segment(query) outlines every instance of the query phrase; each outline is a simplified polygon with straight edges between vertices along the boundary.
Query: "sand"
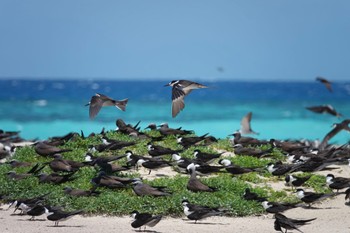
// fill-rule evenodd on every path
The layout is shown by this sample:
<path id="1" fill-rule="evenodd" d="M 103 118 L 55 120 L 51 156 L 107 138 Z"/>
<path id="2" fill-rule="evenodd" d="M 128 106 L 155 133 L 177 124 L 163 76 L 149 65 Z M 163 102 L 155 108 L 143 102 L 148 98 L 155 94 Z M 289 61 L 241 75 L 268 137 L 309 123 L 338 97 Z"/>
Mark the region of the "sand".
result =
<path id="1" fill-rule="evenodd" d="M 37 217 L 35 221 L 29 221 L 30 216 L 13 214 L 13 208 L 7 210 L 8 206 L 2 205 L 0 212 L 0 232 L 24 232 L 28 233 L 51 232 L 87 233 L 91 232 L 96 233 L 101 232 L 105 233 L 114 232 L 135 232 L 139 230 L 131 227 L 132 218 L 128 216 L 120 217 L 94 216 L 76 216 L 64 222 L 60 222 L 59 227 L 54 227 L 54 223 L 46 219 L 45 215 Z M 187 232 L 214 232 L 219 230 L 220 233 L 229 232 L 259 233 L 266 232 L 275 232 L 273 214 L 248 217 L 213 217 L 201 220 L 195 224 L 184 216 L 181 218 L 164 217 L 155 227 L 146 229 L 146 232 Z M 286 211 L 283 214 L 291 218 L 307 219 L 312 218 L 317 218 L 316 220 L 305 226 L 300 227 L 300 230 L 307 233 L 343 233 L 350 232 L 350 205 L 345 204 L 344 194 L 340 194 L 332 198 L 324 200 L 320 203 L 316 203 L 311 209 L 300 207 Z M 169 168 L 165 168 L 150 174 L 145 170 L 139 172 L 147 179 L 153 179 L 160 176 L 172 176 L 177 174 Z M 347 165 L 335 166 L 339 168 L 330 172 L 337 176 L 350 177 L 350 167 Z M 266 184 L 277 190 L 287 189 L 282 181 Z M 331 173 L 328 171 L 322 171 L 316 173 L 324 175 Z M 296 230 L 287 232 L 298 232 Z M 313 190 L 304 189 L 308 191 Z"/>

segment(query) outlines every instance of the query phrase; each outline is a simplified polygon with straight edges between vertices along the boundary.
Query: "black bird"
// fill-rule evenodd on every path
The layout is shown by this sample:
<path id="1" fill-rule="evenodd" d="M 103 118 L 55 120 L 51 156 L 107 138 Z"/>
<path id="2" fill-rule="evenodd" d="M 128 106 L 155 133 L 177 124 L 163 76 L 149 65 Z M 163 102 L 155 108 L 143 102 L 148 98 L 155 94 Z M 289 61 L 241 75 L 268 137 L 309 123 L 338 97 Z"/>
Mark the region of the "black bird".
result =
<path id="1" fill-rule="evenodd" d="M 326 88 L 331 92 L 332 92 L 332 87 L 331 85 L 332 83 L 326 79 L 322 77 L 318 76 L 317 78 L 316 76 L 316 81 L 318 81 L 325 85 Z"/>
<path id="2" fill-rule="evenodd" d="M 158 170 L 158 169 L 166 167 L 171 166 L 171 163 L 167 162 L 169 161 L 159 160 L 154 160 L 156 159 L 148 160 L 140 159 L 137 161 L 137 165 L 140 166 L 142 166 L 148 169 L 149 169 L 149 174 L 150 174 L 152 170 Z"/>
<path id="3" fill-rule="evenodd" d="M 302 189 L 298 189 L 296 190 L 297 196 L 301 201 L 302 201 L 306 203 L 310 208 L 312 203 L 320 201 L 333 196 L 335 195 L 333 194 L 316 193 L 312 192 L 306 192 Z"/>
<path id="4" fill-rule="evenodd" d="M 159 125 L 159 131 L 163 136 L 174 135 L 185 135 L 193 133 L 193 131 L 191 130 L 184 130 L 180 127 L 175 129 L 176 128 L 170 128 L 167 123 L 161 123 L 163 124 Z"/>
<path id="5" fill-rule="evenodd" d="M 93 96 L 92 96 L 90 101 L 86 106 L 90 105 L 89 110 L 89 115 L 90 119 L 94 119 L 101 109 L 102 107 L 107 106 L 114 106 L 123 111 L 125 111 L 127 103 L 128 103 L 128 99 L 118 100 L 111 99 L 111 98 L 102 94 L 99 94 L 97 93 Z"/>
<path id="6" fill-rule="evenodd" d="M 275 216 L 274 228 L 276 231 L 280 231 L 283 233 L 282 228 L 286 229 L 285 230 L 284 233 L 287 233 L 288 230 L 296 230 L 300 232 L 303 232 L 299 230 L 298 227 L 309 223 L 310 222 L 315 220 L 316 218 L 309 219 L 303 220 L 289 218 L 282 214 L 278 213 L 276 213 Z"/>
<path id="7" fill-rule="evenodd" d="M 205 163 L 209 163 L 215 159 L 220 158 L 220 156 L 224 153 L 218 153 L 220 154 L 214 153 L 207 153 L 200 151 L 202 150 L 196 149 L 194 151 L 194 156 L 196 159 L 197 160 Z"/>
<path id="8" fill-rule="evenodd" d="M 329 114 L 337 117 L 341 117 L 343 115 L 339 113 L 334 109 L 334 107 L 330 105 L 323 105 L 319 106 L 315 106 L 307 107 L 305 108 L 313 112 L 323 114 Z"/>
<path id="9" fill-rule="evenodd" d="M 258 133 L 253 131 L 251 127 L 251 124 L 252 112 L 250 112 L 242 118 L 241 123 L 241 127 L 239 131 L 242 134 L 258 134 Z"/>
<path id="10" fill-rule="evenodd" d="M 32 163 L 31 162 L 27 162 L 15 160 L 10 160 L 12 161 L 7 162 L 12 168 L 23 167 L 28 167 L 32 165 Z"/>
<path id="11" fill-rule="evenodd" d="M 59 223 L 59 222 L 67 220 L 75 215 L 80 214 L 84 211 L 80 210 L 79 210 L 68 212 L 58 209 L 53 209 L 49 210 L 49 209 L 45 207 L 45 214 L 47 215 L 47 219 L 55 222 L 55 226 L 57 227 Z"/>
<path id="12" fill-rule="evenodd" d="M 15 208 L 14 213 L 17 209 L 21 209 L 22 204 L 23 204 L 27 206 L 33 206 L 37 203 L 41 202 L 45 200 L 46 196 L 47 196 L 51 193 L 47 193 L 42 195 L 30 198 L 24 198 L 15 200 L 9 205 L 8 209 L 14 206 Z"/>
<path id="13" fill-rule="evenodd" d="M 120 180 L 115 178 L 115 176 L 111 176 L 102 171 L 102 172 L 99 173 L 98 176 L 91 179 L 91 183 L 95 186 L 93 187 L 104 187 L 112 189 L 116 189 L 125 188 L 127 187 L 125 183 Z"/>
<path id="14" fill-rule="evenodd" d="M 284 212 L 285 211 L 290 209 L 298 207 L 293 203 L 284 203 L 272 202 L 268 202 L 266 199 L 261 202 L 261 203 L 266 212 L 275 214 L 276 213 Z"/>
<path id="15" fill-rule="evenodd" d="M 39 167 L 39 163 L 35 164 L 28 172 L 24 173 L 16 173 L 15 171 L 11 171 L 7 172 L 7 176 L 9 179 L 20 180 L 31 176 L 34 175 L 38 174 L 38 172 L 42 170 L 45 166 L 43 166 Z"/>
<path id="16" fill-rule="evenodd" d="M 157 125 L 155 123 L 151 123 L 146 127 L 144 128 L 146 129 L 150 129 L 152 131 L 157 131 Z"/>
<path id="17" fill-rule="evenodd" d="M 208 133 L 205 134 L 201 136 L 184 137 L 181 137 L 177 138 L 177 142 L 185 148 L 187 148 L 196 144 L 202 141 L 207 137 Z"/>
<path id="18" fill-rule="evenodd" d="M 350 131 L 349 122 L 350 124 L 350 119 L 345 119 L 347 120 L 344 120 L 340 123 L 338 123 L 334 124 L 334 128 L 328 133 L 326 135 L 323 139 L 321 143 L 318 148 L 320 152 L 321 151 L 324 150 L 328 143 L 328 141 L 342 130 Z"/>
<path id="19" fill-rule="evenodd" d="M 181 156 L 176 153 L 172 154 L 172 160 L 175 161 L 176 165 L 182 173 L 187 173 L 187 168 L 191 163 L 195 163 L 200 165 L 202 164 L 198 161 L 191 159 L 186 158 L 182 158 Z"/>
<path id="20" fill-rule="evenodd" d="M 105 136 L 103 136 L 102 139 L 103 144 L 105 144 L 107 146 L 105 150 L 118 150 L 123 148 L 129 146 L 135 145 L 135 142 L 128 141 L 124 141 L 112 139 L 110 139 Z"/>
<path id="21" fill-rule="evenodd" d="M 151 214 L 147 213 L 139 213 L 138 211 L 134 211 L 131 213 L 131 217 L 135 219 L 134 220 L 131 224 L 132 227 L 135 228 L 140 228 L 140 232 L 141 231 L 141 227 L 144 226 L 144 231 L 146 230 L 146 226 L 151 227 L 153 227 L 159 223 L 162 218 L 162 215 L 160 215 L 152 216 Z"/>
<path id="22" fill-rule="evenodd" d="M 300 142 L 288 141 L 279 141 L 271 138 L 269 142 L 272 147 L 276 147 L 286 152 L 287 153 L 292 153 L 296 151 L 302 151 L 308 148 L 309 148 L 309 146 L 301 143 Z"/>
<path id="23" fill-rule="evenodd" d="M 32 217 L 28 220 L 34 220 L 35 217 L 45 214 L 45 209 L 44 205 L 40 202 L 37 203 L 32 207 L 28 210 L 27 209 L 26 214 L 31 216 Z"/>
<path id="24" fill-rule="evenodd" d="M 238 132 L 238 131 L 234 133 L 229 135 L 234 137 L 233 139 L 233 143 L 234 145 L 238 144 L 242 144 L 243 146 L 248 145 L 260 145 L 264 143 L 264 142 L 255 138 L 251 137 L 243 137 L 240 132 Z"/>
<path id="25" fill-rule="evenodd" d="M 172 86 L 172 117 L 174 118 L 180 111 L 184 109 L 185 106 L 184 99 L 192 90 L 197 89 L 203 88 L 207 88 L 207 86 L 191 81 L 187 80 L 186 80 L 173 80 L 168 84 L 164 86 Z"/>
<path id="26" fill-rule="evenodd" d="M 195 164 L 196 173 L 199 175 L 208 175 L 214 173 L 216 173 L 225 172 L 221 170 L 225 167 L 223 166 L 212 166 L 207 164 L 200 161 L 198 161 L 200 162 Z M 196 162 L 195 160 L 194 162 Z"/>
<path id="27" fill-rule="evenodd" d="M 350 188 L 348 188 L 345 192 L 345 200 L 349 199 L 349 202 L 345 204 L 350 204 Z"/>
<path id="28" fill-rule="evenodd" d="M 246 188 L 244 193 L 243 195 L 243 199 L 248 200 L 253 200 L 259 202 L 261 202 L 265 200 L 265 197 L 260 197 L 257 193 L 253 192 L 248 188 Z"/>
<path id="29" fill-rule="evenodd" d="M 174 149 L 164 147 L 157 145 L 152 144 L 148 144 L 147 147 L 149 155 L 151 155 L 153 157 L 165 155 L 177 153 L 181 152 L 183 150 L 172 150 Z"/>
<path id="30" fill-rule="evenodd" d="M 116 122 L 117 129 L 116 131 L 121 133 L 124 134 L 129 135 L 133 133 L 136 133 L 137 136 L 140 133 L 138 127 L 138 123 L 134 126 L 130 124 L 126 124 L 122 119 L 117 119 Z"/>
<path id="31" fill-rule="evenodd" d="M 47 173 L 42 173 L 36 176 L 39 178 L 39 183 L 45 183 L 60 184 L 73 180 L 72 175 L 73 177 L 74 173 L 72 173 L 61 175 L 57 173 L 45 174 Z"/>
<path id="32" fill-rule="evenodd" d="M 246 173 L 261 171 L 263 169 L 255 168 L 251 168 L 241 167 L 237 165 L 232 164 L 232 162 L 230 160 L 226 159 L 221 159 L 217 162 L 220 164 L 224 166 L 226 171 L 229 173 L 231 173 L 233 175 L 240 175 Z"/>
<path id="33" fill-rule="evenodd" d="M 350 178 L 340 177 L 336 177 L 332 174 L 328 174 L 326 177 L 326 182 L 329 188 L 333 190 L 334 189 L 338 191 L 341 189 L 348 188 L 350 188 Z"/>
<path id="34" fill-rule="evenodd" d="M 289 174 L 290 175 L 286 175 L 285 179 L 286 185 L 289 185 L 293 187 L 293 188 L 296 187 L 302 186 L 303 184 L 311 178 L 311 174 L 310 176 L 301 177 L 297 177 Z"/>
<path id="35" fill-rule="evenodd" d="M 145 159 L 143 160 L 150 159 L 144 156 L 134 154 L 132 151 L 129 150 L 125 152 L 125 155 L 127 159 L 127 165 L 134 166 L 136 170 L 137 169 L 138 169 L 137 161 L 140 159 Z"/>
<path id="36" fill-rule="evenodd" d="M 70 149 L 64 149 L 53 146 L 50 145 L 44 142 L 38 142 L 34 144 L 34 148 L 37 154 L 41 155 L 42 156 L 51 156 L 55 154 L 59 154 L 61 153 L 73 151 Z"/>
<path id="37" fill-rule="evenodd" d="M 245 147 L 241 144 L 236 144 L 232 147 L 234 148 L 234 153 L 237 155 L 243 155 L 255 157 L 259 158 L 268 156 L 273 150 L 273 148 L 268 149 L 264 150 L 259 149 L 257 148 L 249 147 Z"/>
<path id="38" fill-rule="evenodd" d="M 284 175 L 289 172 L 292 172 L 294 168 L 296 168 L 297 165 L 291 164 L 286 164 L 278 163 L 272 164 L 274 163 L 270 163 L 267 165 L 267 169 L 272 175 L 276 176 L 280 176 Z"/>
<path id="39" fill-rule="evenodd" d="M 213 192 L 217 191 L 217 188 L 208 186 L 201 182 L 196 176 L 196 168 L 194 164 L 192 162 L 187 168 L 190 174 L 190 178 L 187 184 L 187 189 L 193 192 Z"/>
<path id="40" fill-rule="evenodd" d="M 66 172 L 74 172 L 78 170 L 80 168 L 86 166 L 86 164 L 79 162 L 71 160 L 64 160 L 60 154 L 56 154 L 52 156 L 54 159 L 48 163 L 50 168 L 55 172 L 61 172 L 59 171 Z"/>
<path id="41" fill-rule="evenodd" d="M 141 180 L 135 180 L 133 183 L 133 190 L 137 196 L 152 196 L 157 197 L 166 196 L 170 196 L 171 194 L 170 192 L 166 190 L 166 187 L 161 187 L 151 186 L 142 182 Z"/>
<path id="42" fill-rule="evenodd" d="M 195 223 L 199 220 L 209 217 L 214 216 L 218 216 L 224 214 L 224 211 L 223 211 L 218 208 L 214 208 L 206 206 L 202 206 L 198 205 L 190 204 L 188 200 L 183 200 L 182 202 L 184 213 L 187 217 L 187 218 L 191 220 L 195 220 Z"/>
<path id="43" fill-rule="evenodd" d="M 127 155 L 109 156 L 98 156 L 100 157 L 95 156 L 90 153 L 87 153 L 85 156 L 85 162 L 92 166 L 97 165 L 99 165 L 101 163 L 107 163 L 121 159 L 125 157 L 127 157 Z"/>
<path id="44" fill-rule="evenodd" d="M 70 188 L 72 187 L 64 187 L 63 189 L 65 194 L 72 196 L 80 197 L 83 196 L 97 196 L 101 193 L 97 191 L 96 190 L 97 186 L 96 186 L 89 190 L 75 189 Z"/>

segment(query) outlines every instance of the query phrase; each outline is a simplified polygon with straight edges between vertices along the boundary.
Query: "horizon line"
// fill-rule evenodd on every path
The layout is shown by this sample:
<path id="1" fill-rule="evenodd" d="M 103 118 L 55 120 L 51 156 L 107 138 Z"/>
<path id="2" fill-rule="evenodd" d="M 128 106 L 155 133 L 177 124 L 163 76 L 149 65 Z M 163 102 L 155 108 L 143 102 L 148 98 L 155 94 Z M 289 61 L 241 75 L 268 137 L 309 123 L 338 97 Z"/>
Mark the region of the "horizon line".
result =
<path id="1" fill-rule="evenodd" d="M 14 81 L 18 80 L 37 81 L 70 81 L 68 80 L 75 81 L 81 80 L 86 81 L 164 81 L 175 80 L 179 79 L 196 80 L 211 82 L 229 81 L 236 82 L 314 82 L 316 77 L 313 79 L 308 80 L 302 79 L 277 79 L 273 78 L 269 79 L 268 78 L 264 79 L 259 78 L 255 79 L 237 78 L 238 79 L 230 78 L 203 78 L 198 77 L 188 78 L 161 77 L 137 77 L 129 78 L 131 77 L 126 78 L 118 77 L 92 77 L 70 76 L 55 77 L 51 76 L 47 77 L 39 76 L 0 76 L 0 81 Z M 333 82 L 347 82 L 347 80 L 330 80 Z"/>

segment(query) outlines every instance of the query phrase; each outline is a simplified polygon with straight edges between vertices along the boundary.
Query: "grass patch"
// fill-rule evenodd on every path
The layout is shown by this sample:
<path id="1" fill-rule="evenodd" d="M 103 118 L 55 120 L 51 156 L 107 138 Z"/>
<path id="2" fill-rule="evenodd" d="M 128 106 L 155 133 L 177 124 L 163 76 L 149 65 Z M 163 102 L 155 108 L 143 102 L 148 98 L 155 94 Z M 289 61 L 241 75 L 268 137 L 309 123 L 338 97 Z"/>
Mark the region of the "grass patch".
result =
<path id="1" fill-rule="evenodd" d="M 95 197 L 72 197 L 64 194 L 63 188 L 67 186 L 87 190 L 92 187 L 90 180 L 98 174 L 98 169 L 94 167 L 83 167 L 73 175 L 74 180 L 59 185 L 38 183 L 38 178 L 33 176 L 17 181 L 8 179 L 5 174 L 11 170 L 21 173 L 27 172 L 30 168 L 11 168 L 8 164 L 0 165 L 0 194 L 5 195 L 10 199 L 34 197 L 48 193 L 47 203 L 51 205 L 63 206 L 66 210 L 82 209 L 88 214 L 124 215 L 134 210 L 142 211 L 149 211 L 155 214 L 161 214 L 175 216 L 183 215 L 181 201 L 185 198 L 196 204 L 225 208 L 229 216 L 243 216 L 259 214 L 265 212 L 260 204 L 253 201 L 247 201 L 241 198 L 247 187 L 272 201 L 280 201 L 295 202 L 294 197 L 285 191 L 275 191 L 268 187 L 260 188 L 254 188 L 250 185 L 276 179 L 265 172 L 255 172 L 234 177 L 225 173 L 214 176 L 200 178 L 206 185 L 217 187 L 219 191 L 212 193 L 195 193 L 188 191 L 186 187 L 189 177 L 188 175 L 179 175 L 169 178 L 158 178 L 150 181 L 144 176 L 144 182 L 156 186 L 167 186 L 172 193 L 170 197 L 139 197 L 133 193 L 131 186 L 126 188 L 113 190 L 106 188 L 98 188 L 101 194 Z M 101 136 L 98 135 L 84 139 L 77 135 L 62 147 L 74 150 L 64 154 L 63 158 L 79 161 L 84 161 L 84 157 L 90 145 L 96 145 L 101 143 Z M 94 154 L 99 156 L 120 155 L 124 154 L 126 150 L 130 150 L 139 155 L 147 155 L 147 145 L 151 139 L 136 139 L 110 130 L 106 135 L 110 139 L 126 141 L 134 141 L 135 145 L 115 151 L 111 151 Z M 233 163 L 243 167 L 265 168 L 268 163 L 283 159 L 285 158 L 279 150 L 274 149 L 271 157 L 259 159 L 251 156 L 240 155 L 228 157 Z M 183 157 L 193 158 L 193 150 L 198 149 L 204 152 L 215 153 L 219 150 L 233 152 L 231 142 L 227 139 L 221 139 L 209 146 L 197 145 L 184 150 L 179 154 Z M 41 164 L 51 161 L 53 158 L 38 156 L 33 147 L 27 146 L 18 149 L 12 159 Z M 176 141 L 176 136 L 167 136 L 161 141 L 156 141 L 152 143 L 176 150 L 183 149 Z M 323 176 L 314 175 L 306 184 L 317 191 L 325 191 L 324 186 L 325 180 Z M 120 176 L 139 177 L 139 174 L 133 171 L 116 175 Z M 161 136 L 157 131 L 146 131 L 153 137 Z M 41 172 L 46 173 L 53 172 L 47 165 Z M 126 159 L 117 162 L 121 165 L 125 165 Z M 165 156 L 168 161 L 171 156 Z"/>

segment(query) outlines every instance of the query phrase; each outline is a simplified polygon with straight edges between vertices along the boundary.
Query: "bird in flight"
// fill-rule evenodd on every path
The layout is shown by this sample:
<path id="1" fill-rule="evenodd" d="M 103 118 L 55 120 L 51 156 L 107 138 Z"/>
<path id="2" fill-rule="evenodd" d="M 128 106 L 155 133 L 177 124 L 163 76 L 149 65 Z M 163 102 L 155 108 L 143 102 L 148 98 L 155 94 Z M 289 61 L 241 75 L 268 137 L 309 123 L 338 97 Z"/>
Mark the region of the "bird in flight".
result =
<path id="1" fill-rule="evenodd" d="M 174 80 L 164 86 L 172 86 L 172 117 L 174 118 L 180 111 L 184 109 L 185 106 L 184 101 L 185 96 L 187 96 L 192 90 L 197 89 L 203 88 L 207 88 L 207 86 L 191 81 L 187 80 L 186 80 Z"/>
<path id="2" fill-rule="evenodd" d="M 252 112 L 250 112 L 242 118 L 241 122 L 241 126 L 240 133 L 243 134 L 260 134 L 258 133 L 253 131 L 251 127 L 251 124 Z"/>
<path id="3" fill-rule="evenodd" d="M 122 100 L 115 100 L 109 97 L 102 94 L 97 93 L 93 96 L 92 96 L 90 101 L 86 106 L 90 105 L 89 109 L 89 113 L 90 119 L 94 119 L 97 115 L 103 106 L 114 106 L 123 111 L 125 111 L 128 100 L 127 98 Z"/>
<path id="4" fill-rule="evenodd" d="M 326 88 L 331 92 L 333 91 L 332 88 L 331 84 L 333 83 L 331 82 L 326 79 L 322 77 L 318 76 L 317 78 L 316 76 L 316 81 L 318 81 L 325 85 Z"/>

